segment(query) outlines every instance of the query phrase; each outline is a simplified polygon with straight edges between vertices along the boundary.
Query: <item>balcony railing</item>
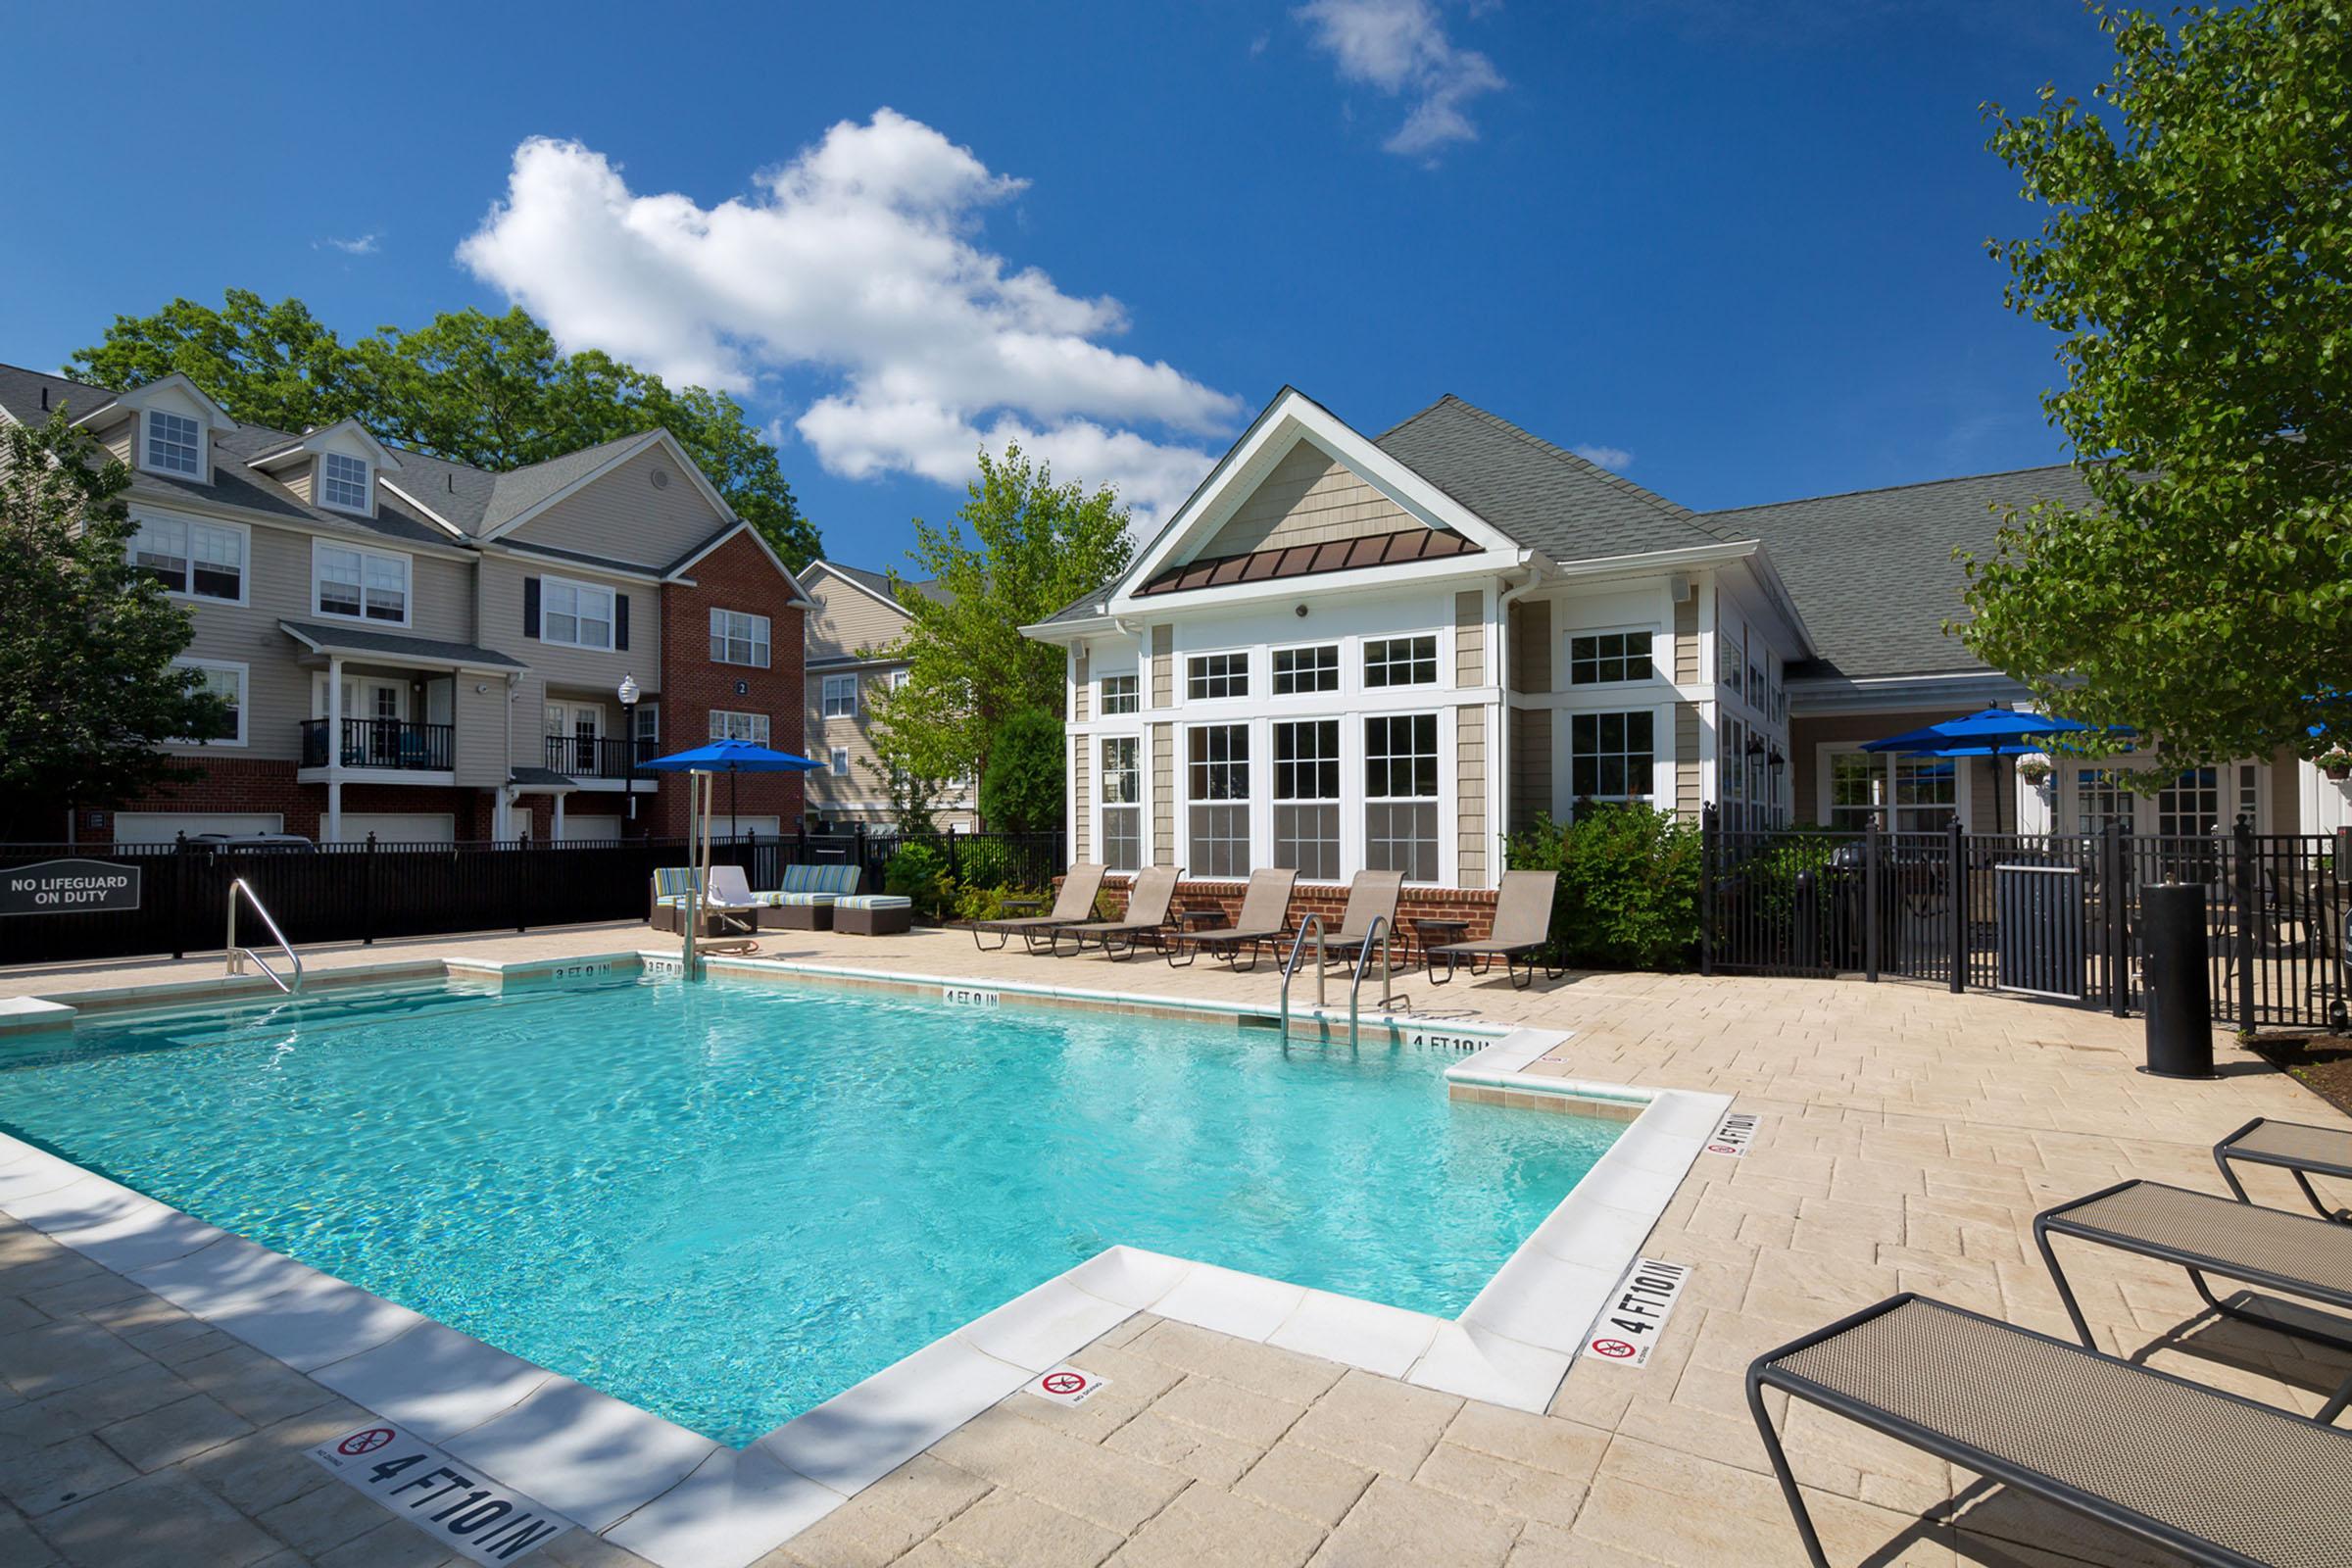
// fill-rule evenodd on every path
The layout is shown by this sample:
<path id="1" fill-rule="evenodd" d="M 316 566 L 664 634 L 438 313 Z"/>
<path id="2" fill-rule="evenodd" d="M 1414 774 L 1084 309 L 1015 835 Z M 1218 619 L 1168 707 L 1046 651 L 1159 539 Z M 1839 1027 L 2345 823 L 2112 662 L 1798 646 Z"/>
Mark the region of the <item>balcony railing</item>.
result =
<path id="1" fill-rule="evenodd" d="M 625 779 L 631 776 L 632 760 L 638 767 L 660 754 L 652 739 L 629 740 L 559 735 L 546 737 L 547 767 L 574 778 Z"/>
<path id="2" fill-rule="evenodd" d="M 315 718 L 302 722 L 302 767 L 322 767 L 337 760 L 342 766 L 418 771 L 448 771 L 454 768 L 454 726 L 393 719 L 346 718 L 341 721 L 340 758 L 330 759 L 328 736 L 330 719 Z"/>

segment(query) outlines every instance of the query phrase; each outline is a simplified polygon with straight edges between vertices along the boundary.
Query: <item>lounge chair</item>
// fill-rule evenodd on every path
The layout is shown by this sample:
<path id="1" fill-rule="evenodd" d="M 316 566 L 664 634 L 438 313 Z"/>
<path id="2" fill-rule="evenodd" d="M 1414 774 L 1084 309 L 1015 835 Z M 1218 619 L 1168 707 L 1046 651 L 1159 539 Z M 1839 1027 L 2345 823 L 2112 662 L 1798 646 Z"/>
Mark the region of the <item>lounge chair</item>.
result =
<path id="1" fill-rule="evenodd" d="M 1259 947 L 1276 945 L 1292 936 L 1287 911 L 1298 873 L 1294 869 L 1264 868 L 1250 873 L 1237 919 L 1222 927 L 1182 929 L 1168 933 L 1161 947 L 1171 967 L 1189 966 L 1202 950 L 1215 953 L 1244 973 L 1253 969 Z M 1238 962 L 1244 949 L 1250 955 L 1247 966 Z"/>
<path id="2" fill-rule="evenodd" d="M 2052 1236 L 2063 1236 L 2183 1266 L 2200 1297 L 2219 1314 L 2261 1328 L 2279 1331 L 2341 1350 L 2352 1350 L 2352 1338 L 2332 1334 L 2286 1316 L 2253 1313 L 2216 1298 L 2204 1276 L 2208 1273 L 2352 1311 L 2352 1231 L 2328 1219 L 2284 1212 L 2163 1184 L 2136 1180 L 2117 1184 L 2036 1216 L 2034 1237 L 2072 1322 L 2085 1347 L 2093 1347 L 2091 1332 L 2051 1247 Z M 2347 1376 L 2318 1417 L 2330 1422 L 2352 1401 L 2352 1374 Z"/>
<path id="3" fill-rule="evenodd" d="M 1021 937 L 1031 952 L 1051 951 L 1051 931 L 1057 926 L 1073 925 L 1091 920 L 1105 869 L 1102 864 L 1081 861 L 1071 864 L 1049 915 L 971 921 L 976 947 L 984 951 L 1001 951 L 1015 934 Z M 980 941 L 983 931 L 1001 936 L 993 949 Z"/>
<path id="4" fill-rule="evenodd" d="M 1319 940 L 1326 957 L 1338 956 L 1352 960 L 1374 937 L 1375 921 L 1390 935 L 1393 946 L 1397 941 L 1394 932 L 1396 913 L 1403 880 L 1402 871 L 1362 870 L 1352 880 L 1338 931 L 1321 933 Z"/>
<path id="5" fill-rule="evenodd" d="M 2005 1487 L 2034 1494 L 2202 1564 L 2241 1567 L 2352 1563 L 2352 1435 L 2334 1427 L 1906 1292 L 1760 1356 L 1747 1370 L 1747 1402 L 1807 1554 L 1816 1568 L 1830 1565 L 1763 1399 L 1775 1388 Z"/>
<path id="6" fill-rule="evenodd" d="M 2352 1223 L 2352 1213 L 2328 1207 L 2308 1179 L 2315 1173 L 2352 1181 L 2352 1130 L 2277 1121 L 2258 1116 L 2214 1146 L 2214 1157 L 2224 1179 L 2240 1203 L 2250 1201 L 2230 1162 L 2241 1161 L 2282 1168 L 2290 1173 L 2313 1209 L 2323 1217 L 2341 1223 Z"/>
<path id="7" fill-rule="evenodd" d="M 1424 958 L 1432 985 L 1450 983 L 1461 960 L 1470 960 L 1474 975 L 1484 974 L 1497 956 L 1506 963 L 1506 973 L 1514 989 L 1526 989 L 1534 983 L 1537 955 L 1549 947 L 1558 872 L 1548 870 L 1509 870 L 1502 876 L 1489 938 L 1479 941 L 1459 941 L 1424 950 Z M 1546 960 L 1544 965 L 1548 978 L 1558 979 L 1565 969 Z M 1521 978 L 1515 961 L 1524 956 L 1528 960 L 1525 978 Z M 1446 962 L 1444 979 L 1437 972 L 1441 957 Z"/>
<path id="8" fill-rule="evenodd" d="M 1179 874 L 1175 868 L 1156 866 L 1139 871 L 1130 887 L 1126 911 L 1120 919 L 1057 925 L 1049 930 L 1049 946 L 1054 956 L 1059 956 L 1059 942 L 1066 937 L 1075 943 L 1074 953 L 1083 953 L 1091 943 L 1101 946 L 1106 956 L 1118 960 L 1131 954 L 1139 942 L 1153 938 L 1166 924 Z"/>

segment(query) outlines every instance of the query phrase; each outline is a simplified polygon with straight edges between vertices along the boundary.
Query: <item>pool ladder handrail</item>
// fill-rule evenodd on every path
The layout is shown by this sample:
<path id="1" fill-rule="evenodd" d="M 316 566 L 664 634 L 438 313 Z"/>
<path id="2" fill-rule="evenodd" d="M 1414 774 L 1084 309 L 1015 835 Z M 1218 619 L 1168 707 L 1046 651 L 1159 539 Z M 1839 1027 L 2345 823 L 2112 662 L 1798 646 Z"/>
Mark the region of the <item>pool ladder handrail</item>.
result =
<path id="1" fill-rule="evenodd" d="M 1393 956 L 1391 951 L 1392 923 L 1386 915 L 1375 916 L 1360 947 L 1351 975 L 1349 1002 L 1349 1043 L 1352 1048 L 1360 1043 L 1359 1006 L 1360 995 L 1375 941 L 1379 944 L 1382 961 L 1383 995 L 1380 1002 L 1385 1011 L 1395 1002 Z M 1284 969 L 1280 1002 L 1280 1018 L 1284 1042 L 1289 1040 L 1291 1016 L 1289 998 L 1292 979 L 1298 968 L 1310 930 L 1316 938 L 1318 1010 L 1327 1004 L 1327 994 L 1322 915 L 1310 912 L 1302 922 Z"/>
<path id="2" fill-rule="evenodd" d="M 1316 938 L 1317 993 L 1318 1009 L 1324 1004 L 1326 995 L 1324 950 L 1322 938 L 1323 920 L 1321 914 L 1309 912 L 1302 921 L 1284 968 L 1280 996 L 1280 1017 L 1283 1041 L 1287 1044 L 1289 1039 L 1291 1015 L 1289 999 L 1292 980 L 1299 963 L 1304 944 L 1311 929 Z"/>
<path id="3" fill-rule="evenodd" d="M 242 974 L 244 960 L 250 958 L 258 969 L 283 993 L 293 995 L 300 991 L 304 977 L 304 966 L 300 956 L 286 940 L 274 919 L 247 881 L 242 877 L 232 880 L 228 893 L 226 936 L 226 972 L 231 975 Z M 274 970 L 253 949 L 239 945 L 237 938 L 238 901 L 240 894 L 262 920 L 280 952 L 284 954 L 290 966 L 291 982 Z"/>

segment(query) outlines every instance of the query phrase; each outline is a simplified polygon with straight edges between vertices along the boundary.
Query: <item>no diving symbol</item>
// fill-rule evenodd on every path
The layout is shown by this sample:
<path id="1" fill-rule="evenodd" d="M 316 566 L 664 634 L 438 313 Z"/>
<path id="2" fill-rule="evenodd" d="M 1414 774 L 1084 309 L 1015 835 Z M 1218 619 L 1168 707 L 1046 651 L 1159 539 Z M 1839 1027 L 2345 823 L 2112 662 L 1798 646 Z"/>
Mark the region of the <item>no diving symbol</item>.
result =
<path id="1" fill-rule="evenodd" d="M 1087 1387 L 1084 1376 L 1074 1372 L 1057 1372 L 1046 1375 L 1042 1381 L 1042 1387 L 1048 1393 L 1062 1396 L 1077 1395 Z"/>
<path id="2" fill-rule="evenodd" d="M 391 1429 L 379 1427 L 352 1434 L 337 1445 L 337 1452 L 347 1456 L 361 1456 L 384 1446 L 395 1435 Z"/>
<path id="3" fill-rule="evenodd" d="M 1613 1358 L 1626 1358 L 1636 1354 L 1636 1347 L 1621 1340 L 1613 1339 L 1598 1339 L 1592 1343 L 1592 1350 L 1601 1355 Z"/>
<path id="4" fill-rule="evenodd" d="M 1093 1397 L 1105 1386 L 1107 1380 L 1068 1365 L 1057 1365 L 1026 1384 L 1027 1391 L 1035 1396 L 1069 1407 L 1077 1407 Z"/>

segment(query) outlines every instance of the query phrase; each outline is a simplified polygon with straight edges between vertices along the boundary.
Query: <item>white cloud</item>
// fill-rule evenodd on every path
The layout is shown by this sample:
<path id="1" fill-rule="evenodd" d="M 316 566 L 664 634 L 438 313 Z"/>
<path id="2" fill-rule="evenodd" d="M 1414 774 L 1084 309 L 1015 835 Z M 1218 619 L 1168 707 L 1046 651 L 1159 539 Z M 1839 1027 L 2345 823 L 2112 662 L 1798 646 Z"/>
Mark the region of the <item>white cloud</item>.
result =
<path id="1" fill-rule="evenodd" d="M 318 248 L 318 243 L 350 255 L 362 256 L 375 254 L 379 248 L 379 235 L 371 232 L 355 238 L 328 237 L 322 242 L 316 242 L 314 248 Z"/>
<path id="2" fill-rule="evenodd" d="M 1018 435 L 1025 448 L 1054 461 L 1057 478 L 1114 484 L 1145 523 L 1184 497 L 1214 457 L 1186 438 L 1229 431 L 1242 405 L 1167 365 L 1102 346 L 1128 326 L 1117 300 L 1069 295 L 1039 269 L 1017 267 L 978 238 L 984 212 L 1025 188 L 930 127 L 883 108 L 867 123 L 841 122 L 786 164 L 758 175 L 753 193 L 704 208 L 685 195 L 633 192 L 616 164 L 578 142 L 534 138 L 516 149 L 506 195 L 457 253 L 466 267 L 540 317 L 566 349 L 597 347 L 677 382 L 747 393 L 764 376 L 791 369 L 838 373 L 841 383 L 799 416 L 794 426 L 829 470 L 857 477 L 897 470 L 960 484 L 979 447 Z"/>
<path id="3" fill-rule="evenodd" d="M 1613 471 L 1620 471 L 1631 466 L 1635 457 L 1630 451 L 1609 446 L 1586 444 L 1574 446 L 1571 450 L 1578 456 L 1598 466 Z"/>
<path id="4" fill-rule="evenodd" d="M 1342 79 L 1365 83 L 1389 95 L 1412 100 L 1405 121 L 1384 145 L 1391 152 L 1429 161 L 1449 142 L 1476 140 L 1478 132 L 1462 109 L 1472 99 L 1506 85 L 1485 54 L 1453 45 L 1431 0 L 1308 0 L 1296 14 L 1314 27 L 1316 44 L 1333 56 Z"/>

